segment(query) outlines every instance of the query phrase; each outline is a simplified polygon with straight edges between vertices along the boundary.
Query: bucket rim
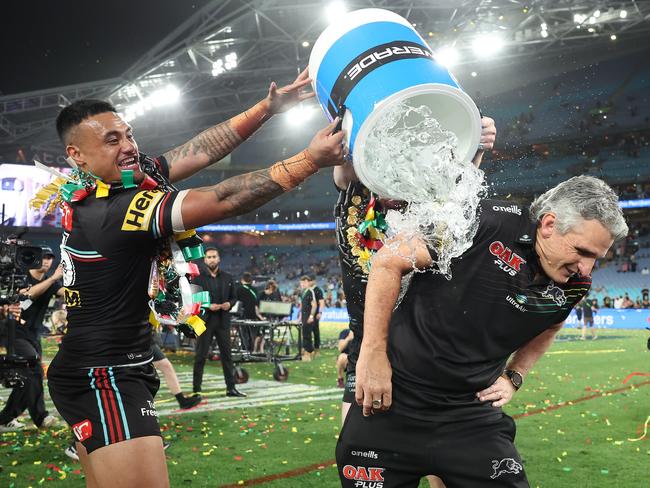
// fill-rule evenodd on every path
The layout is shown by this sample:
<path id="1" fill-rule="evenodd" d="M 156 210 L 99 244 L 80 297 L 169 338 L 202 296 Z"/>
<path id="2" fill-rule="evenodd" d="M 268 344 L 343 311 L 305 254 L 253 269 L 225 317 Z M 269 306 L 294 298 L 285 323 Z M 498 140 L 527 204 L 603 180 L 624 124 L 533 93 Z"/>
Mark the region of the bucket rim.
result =
<path id="1" fill-rule="evenodd" d="M 446 84 L 434 83 L 427 83 L 409 87 L 393 94 L 376 103 L 375 108 L 368 116 L 358 130 L 354 143 L 354 148 L 352 156 L 353 166 L 358 177 L 371 191 L 383 197 L 400 200 L 405 200 L 403 195 L 392 194 L 390 188 L 384 189 L 373 176 L 371 171 L 367 171 L 363 157 L 364 153 L 358 152 L 357 148 L 363 147 L 371 129 L 382 115 L 382 110 L 375 110 L 379 106 L 387 107 L 411 97 L 427 93 L 442 93 L 458 100 L 468 113 L 472 122 L 470 133 L 473 134 L 465 154 L 458 156 L 462 162 L 470 162 L 477 150 L 480 141 L 481 125 L 481 117 L 478 108 L 470 96 L 463 91 Z"/>

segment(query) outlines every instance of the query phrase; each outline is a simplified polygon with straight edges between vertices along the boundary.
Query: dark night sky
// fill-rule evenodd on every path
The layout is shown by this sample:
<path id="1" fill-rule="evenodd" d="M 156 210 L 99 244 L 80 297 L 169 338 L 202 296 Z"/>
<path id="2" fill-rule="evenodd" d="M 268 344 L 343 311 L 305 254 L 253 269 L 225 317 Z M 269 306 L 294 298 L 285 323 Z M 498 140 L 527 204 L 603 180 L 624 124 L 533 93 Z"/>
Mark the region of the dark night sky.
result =
<path id="1" fill-rule="evenodd" d="M 210 1 L 208 0 L 116 0 L 111 1 L 91 0 L 15 0 L 1 3 L 0 14 L 2 25 L 0 29 L 0 95 L 5 95 L 115 77 L 120 75 L 177 26 Z"/>

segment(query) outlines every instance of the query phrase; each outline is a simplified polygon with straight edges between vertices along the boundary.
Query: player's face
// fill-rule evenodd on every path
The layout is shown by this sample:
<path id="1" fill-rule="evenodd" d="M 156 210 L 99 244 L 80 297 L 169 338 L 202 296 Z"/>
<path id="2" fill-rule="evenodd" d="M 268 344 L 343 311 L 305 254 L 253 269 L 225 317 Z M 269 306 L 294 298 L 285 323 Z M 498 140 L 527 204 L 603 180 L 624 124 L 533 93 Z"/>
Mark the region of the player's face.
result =
<path id="1" fill-rule="evenodd" d="M 121 178 L 121 170 L 133 170 L 135 182 L 141 182 L 143 178 L 138 162 L 138 147 L 133 135 L 131 126 L 114 112 L 105 112 L 87 118 L 72 130 L 69 143 L 67 149 L 68 155 L 72 156 L 83 171 L 90 172 L 105 182 L 119 182 Z"/>
<path id="2" fill-rule="evenodd" d="M 306 280 L 301 280 L 300 283 L 300 288 L 303 289 L 309 288 L 309 286 L 310 282 Z"/>
<path id="3" fill-rule="evenodd" d="M 219 254 L 215 251 L 207 251 L 204 257 L 204 261 L 206 265 L 207 265 L 209 269 L 213 270 L 217 269 L 220 263 L 220 258 Z"/>
<path id="4" fill-rule="evenodd" d="M 555 218 L 554 214 L 547 214 L 542 220 L 538 233 L 536 247 L 542 268 L 549 278 L 558 283 L 566 283 L 572 275 L 589 276 L 597 258 L 603 258 L 613 243 L 612 235 L 598 220 L 583 220 L 572 229 L 565 234 L 561 234 L 555 226 Z"/>

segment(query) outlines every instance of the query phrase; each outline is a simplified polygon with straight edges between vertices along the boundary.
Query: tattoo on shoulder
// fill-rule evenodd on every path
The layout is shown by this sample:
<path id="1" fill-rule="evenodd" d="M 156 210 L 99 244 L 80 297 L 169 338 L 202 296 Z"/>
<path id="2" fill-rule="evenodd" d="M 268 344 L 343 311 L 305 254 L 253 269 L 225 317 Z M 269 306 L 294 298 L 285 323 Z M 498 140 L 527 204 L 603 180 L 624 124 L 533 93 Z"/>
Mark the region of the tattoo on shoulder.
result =
<path id="1" fill-rule="evenodd" d="M 176 162 L 184 158 L 204 154 L 208 156 L 211 164 L 217 162 L 235 149 L 243 140 L 235 130 L 231 126 L 230 121 L 226 121 L 216 126 L 210 128 L 202 132 L 186 143 L 166 153 L 165 156 L 170 167 Z"/>

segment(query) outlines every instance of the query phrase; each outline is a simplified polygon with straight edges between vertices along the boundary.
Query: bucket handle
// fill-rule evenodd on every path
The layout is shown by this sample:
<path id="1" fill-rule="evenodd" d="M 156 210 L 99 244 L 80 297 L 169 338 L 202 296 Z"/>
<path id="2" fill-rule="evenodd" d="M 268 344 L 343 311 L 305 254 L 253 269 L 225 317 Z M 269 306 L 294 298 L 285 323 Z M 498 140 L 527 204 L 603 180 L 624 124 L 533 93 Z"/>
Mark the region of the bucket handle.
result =
<path id="1" fill-rule="evenodd" d="M 347 108 L 344 104 L 340 104 L 338 112 L 337 115 L 339 119 L 338 122 L 333 131 L 332 134 L 336 134 L 338 132 L 342 129 L 343 118 L 347 110 Z"/>

